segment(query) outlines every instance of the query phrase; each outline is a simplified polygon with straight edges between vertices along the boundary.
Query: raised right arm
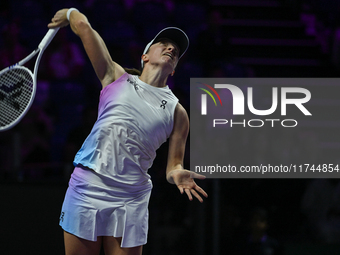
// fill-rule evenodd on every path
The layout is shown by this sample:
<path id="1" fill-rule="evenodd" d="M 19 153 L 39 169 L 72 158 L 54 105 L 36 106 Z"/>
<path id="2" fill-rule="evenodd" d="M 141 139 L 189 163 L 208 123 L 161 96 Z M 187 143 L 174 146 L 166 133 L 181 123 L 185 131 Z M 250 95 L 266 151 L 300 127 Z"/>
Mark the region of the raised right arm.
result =
<path id="1" fill-rule="evenodd" d="M 88 20 L 85 15 L 75 10 L 70 13 L 70 21 L 67 20 L 66 14 L 69 9 L 63 9 L 58 11 L 52 19 L 51 23 L 47 24 L 49 28 L 62 27 L 66 26 L 70 24 L 72 30 L 75 34 L 79 36 L 82 42 L 86 52 L 90 60 L 98 78 L 102 84 L 103 88 L 117 79 L 125 73 L 125 71 L 120 65 L 113 61 L 105 44 L 103 40 L 100 36 L 91 26 Z"/>

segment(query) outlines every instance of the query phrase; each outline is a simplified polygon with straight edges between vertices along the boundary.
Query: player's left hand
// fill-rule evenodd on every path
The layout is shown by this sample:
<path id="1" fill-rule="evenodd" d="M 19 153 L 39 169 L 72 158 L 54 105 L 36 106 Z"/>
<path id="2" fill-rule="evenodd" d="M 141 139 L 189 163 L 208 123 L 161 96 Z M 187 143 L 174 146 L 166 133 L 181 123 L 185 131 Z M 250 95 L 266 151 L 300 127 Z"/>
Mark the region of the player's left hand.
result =
<path id="1" fill-rule="evenodd" d="M 203 201 L 202 197 L 200 195 L 201 193 L 204 197 L 208 197 L 207 193 L 200 187 L 195 183 L 194 178 L 200 179 L 204 179 L 207 178 L 203 175 L 198 174 L 191 171 L 185 170 L 172 170 L 171 172 L 171 176 L 174 182 L 177 186 L 181 193 L 181 194 L 186 193 L 190 201 L 194 200 L 193 199 L 193 195 L 195 197 L 202 203 Z"/>

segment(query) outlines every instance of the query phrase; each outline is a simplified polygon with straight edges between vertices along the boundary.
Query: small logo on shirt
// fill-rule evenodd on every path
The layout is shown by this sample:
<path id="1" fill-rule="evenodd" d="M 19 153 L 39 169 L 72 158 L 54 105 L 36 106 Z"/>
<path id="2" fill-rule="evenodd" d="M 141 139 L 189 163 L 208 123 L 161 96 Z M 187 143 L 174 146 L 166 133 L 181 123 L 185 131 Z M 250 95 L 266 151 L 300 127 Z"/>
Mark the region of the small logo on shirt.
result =
<path id="1" fill-rule="evenodd" d="M 134 81 L 133 81 L 128 78 L 127 81 L 134 86 L 135 90 L 138 90 L 139 88 L 138 84 Z"/>
<path id="2" fill-rule="evenodd" d="M 162 107 L 164 110 L 165 108 L 165 104 L 166 106 L 167 102 L 166 100 L 162 100 L 161 103 L 163 103 L 159 106 Z"/>

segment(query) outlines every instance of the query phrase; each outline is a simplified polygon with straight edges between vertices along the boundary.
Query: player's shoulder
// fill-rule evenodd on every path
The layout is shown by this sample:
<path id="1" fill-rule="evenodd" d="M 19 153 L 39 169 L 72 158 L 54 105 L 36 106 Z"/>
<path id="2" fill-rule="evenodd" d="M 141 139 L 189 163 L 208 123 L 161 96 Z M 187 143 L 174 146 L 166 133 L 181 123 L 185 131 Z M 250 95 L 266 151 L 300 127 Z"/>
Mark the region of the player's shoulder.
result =
<path id="1" fill-rule="evenodd" d="M 184 120 L 188 120 L 188 115 L 186 109 L 178 102 L 175 108 L 175 118 L 177 119 Z"/>
<path id="2" fill-rule="evenodd" d="M 173 128 L 172 135 L 171 134 L 172 139 L 177 138 L 183 139 L 184 138 L 187 136 L 189 129 L 189 120 L 188 115 L 184 107 L 179 103 L 177 103 L 175 110 L 174 120 L 174 124 Z"/>

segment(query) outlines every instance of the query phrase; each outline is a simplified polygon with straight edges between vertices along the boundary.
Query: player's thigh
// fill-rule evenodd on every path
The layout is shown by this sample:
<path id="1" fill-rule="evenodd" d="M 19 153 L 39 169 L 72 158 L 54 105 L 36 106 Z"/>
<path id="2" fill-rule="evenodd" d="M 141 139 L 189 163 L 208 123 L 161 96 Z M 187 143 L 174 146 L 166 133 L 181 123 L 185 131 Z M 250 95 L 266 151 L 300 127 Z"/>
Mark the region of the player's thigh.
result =
<path id="1" fill-rule="evenodd" d="M 128 248 L 124 248 L 120 247 L 121 241 L 121 236 L 120 238 L 116 238 L 111 236 L 103 236 L 103 244 L 105 255 L 142 255 L 142 247 L 144 246 L 140 246 Z"/>
<path id="2" fill-rule="evenodd" d="M 64 231 L 64 235 L 65 253 L 67 255 L 99 255 L 100 253 L 101 246 L 102 242 L 102 237 L 98 237 L 96 241 L 91 241 L 83 239 Z"/>

